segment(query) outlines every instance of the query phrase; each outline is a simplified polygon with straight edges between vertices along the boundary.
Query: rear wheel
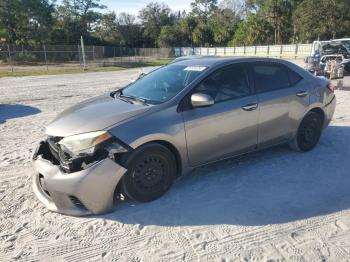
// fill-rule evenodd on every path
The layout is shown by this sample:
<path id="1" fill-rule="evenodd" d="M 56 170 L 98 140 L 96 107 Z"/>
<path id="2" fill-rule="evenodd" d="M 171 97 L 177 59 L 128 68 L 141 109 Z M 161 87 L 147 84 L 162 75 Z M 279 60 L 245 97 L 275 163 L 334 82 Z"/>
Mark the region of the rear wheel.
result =
<path id="1" fill-rule="evenodd" d="M 296 150 L 299 151 L 305 152 L 310 150 L 314 148 L 317 144 L 320 138 L 322 131 L 322 119 L 318 113 L 314 112 L 308 112 L 300 124 L 296 135 L 294 139 L 290 144 L 291 147 Z"/>
<path id="2" fill-rule="evenodd" d="M 123 190 L 129 198 L 141 202 L 146 202 L 154 200 L 162 196 L 169 189 L 172 184 L 176 174 L 176 160 L 172 153 L 165 147 L 155 143 L 151 143 L 136 149 L 126 160 L 127 173 L 123 177 L 122 182 Z"/>

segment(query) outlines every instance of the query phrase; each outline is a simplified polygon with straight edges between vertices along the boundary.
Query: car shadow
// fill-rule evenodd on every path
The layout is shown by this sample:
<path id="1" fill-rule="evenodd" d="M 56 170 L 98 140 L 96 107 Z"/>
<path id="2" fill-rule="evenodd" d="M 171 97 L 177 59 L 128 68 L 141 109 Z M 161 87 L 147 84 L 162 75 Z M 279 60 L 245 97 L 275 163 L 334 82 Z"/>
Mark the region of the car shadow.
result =
<path id="1" fill-rule="evenodd" d="M 0 104 L 0 124 L 6 122 L 6 120 L 16 118 L 23 117 L 39 113 L 42 111 L 37 108 L 25 105 L 17 104 Z"/>
<path id="2" fill-rule="evenodd" d="M 176 182 L 168 193 L 158 200 L 148 203 L 135 203 L 129 200 L 117 202 L 115 212 L 97 217 L 129 224 L 169 226 L 210 225 L 223 224 L 252 226 L 285 223 L 307 218 L 329 214 L 350 208 L 350 142 L 350 128 L 342 126 L 330 126 L 324 132 L 318 146 L 312 151 L 305 153 L 294 152 L 286 146 L 282 146 L 246 155 L 242 157 L 223 161 L 200 168 Z"/>

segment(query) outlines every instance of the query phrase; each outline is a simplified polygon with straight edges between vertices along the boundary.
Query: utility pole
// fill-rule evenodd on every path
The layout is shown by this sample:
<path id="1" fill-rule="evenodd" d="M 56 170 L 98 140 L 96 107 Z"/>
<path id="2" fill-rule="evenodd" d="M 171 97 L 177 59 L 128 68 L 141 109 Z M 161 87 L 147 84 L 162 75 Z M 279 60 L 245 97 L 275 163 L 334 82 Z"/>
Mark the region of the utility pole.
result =
<path id="1" fill-rule="evenodd" d="M 82 51 L 83 65 L 83 69 L 86 70 L 86 65 L 85 52 L 83 38 L 81 35 L 81 45 Z"/>
<path id="2" fill-rule="evenodd" d="M 44 51 L 44 55 L 45 61 L 46 69 L 48 72 L 48 66 L 47 57 L 46 48 L 45 44 L 43 45 Z"/>
<path id="3" fill-rule="evenodd" d="M 14 68 L 12 62 L 11 53 L 10 46 L 8 43 L 7 47 L 8 51 L 9 63 L 11 68 L 12 74 L 14 72 Z"/>

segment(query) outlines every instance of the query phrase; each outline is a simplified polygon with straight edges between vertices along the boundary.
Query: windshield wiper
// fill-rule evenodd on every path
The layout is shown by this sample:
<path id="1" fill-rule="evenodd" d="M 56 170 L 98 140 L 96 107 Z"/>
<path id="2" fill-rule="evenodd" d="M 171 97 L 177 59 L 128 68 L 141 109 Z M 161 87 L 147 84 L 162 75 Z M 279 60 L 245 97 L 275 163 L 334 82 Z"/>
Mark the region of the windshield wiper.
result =
<path id="1" fill-rule="evenodd" d="M 116 99 L 117 98 L 121 100 L 129 103 L 138 102 L 144 105 L 149 105 L 148 100 L 143 98 L 137 97 L 135 96 L 123 95 L 122 89 L 120 90 L 114 91 L 110 93 L 110 96 Z"/>
<path id="2" fill-rule="evenodd" d="M 116 90 L 118 91 L 114 91 L 110 93 L 110 96 L 115 99 L 119 99 L 125 102 L 133 104 L 132 103 L 134 102 L 130 101 L 131 100 L 127 98 L 123 98 L 121 95 L 122 91 L 120 90 Z"/>
<path id="3" fill-rule="evenodd" d="M 119 96 L 120 98 L 124 98 L 132 100 L 138 102 L 142 103 L 144 105 L 148 105 L 147 100 L 139 97 L 133 96 L 123 95 L 122 92 Z"/>
<path id="4" fill-rule="evenodd" d="M 121 94 L 121 90 L 116 90 L 118 91 L 112 91 L 110 94 L 111 97 L 114 98 L 115 98 Z"/>

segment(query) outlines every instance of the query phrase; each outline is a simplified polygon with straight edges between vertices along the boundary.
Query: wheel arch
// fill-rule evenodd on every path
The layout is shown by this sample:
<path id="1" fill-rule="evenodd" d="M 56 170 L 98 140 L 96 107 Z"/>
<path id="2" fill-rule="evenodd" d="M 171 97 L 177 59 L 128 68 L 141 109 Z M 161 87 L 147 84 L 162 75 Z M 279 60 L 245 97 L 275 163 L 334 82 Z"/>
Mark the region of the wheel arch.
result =
<path id="1" fill-rule="evenodd" d="M 300 119 L 297 131 L 296 132 L 293 137 L 293 138 L 289 143 L 290 147 L 295 150 L 298 151 L 302 152 L 303 151 L 308 151 L 312 149 L 318 142 L 318 139 L 314 145 L 312 145 L 308 150 L 307 148 L 301 149 L 299 144 L 298 143 L 298 133 L 302 123 L 306 116 L 311 112 L 317 114 L 320 118 L 322 122 L 321 123 L 320 128 L 320 133 L 321 135 L 323 124 L 324 124 L 326 115 L 324 111 L 321 107 L 315 106 L 306 110 L 304 116 Z M 318 138 L 319 140 L 320 136 L 320 134 Z"/>
<path id="2" fill-rule="evenodd" d="M 183 160 L 182 162 L 181 156 L 179 151 L 173 144 L 168 141 L 164 140 L 151 140 L 139 145 L 136 147 L 131 151 L 128 153 L 131 153 L 140 148 L 151 144 L 157 144 L 165 147 L 166 148 L 174 155 L 176 163 L 176 178 L 180 177 L 182 174 Z M 118 197 L 119 193 L 122 193 L 124 190 L 122 184 L 122 179 L 120 179 L 117 184 L 115 188 L 114 195 L 114 203 L 115 203 Z M 126 154 L 120 157 L 122 158 L 118 160 L 117 163 L 122 165 L 123 166 L 124 166 L 126 159 L 130 156 L 127 152 Z"/>
<path id="3" fill-rule="evenodd" d="M 299 127 L 302 121 L 309 112 L 314 112 L 318 114 L 321 117 L 322 121 L 322 125 L 324 125 L 326 117 L 326 115 L 324 111 L 321 106 L 321 104 L 313 104 L 315 105 L 311 105 L 305 110 L 303 115 L 296 121 L 291 139 L 293 139 L 296 135 Z"/>

